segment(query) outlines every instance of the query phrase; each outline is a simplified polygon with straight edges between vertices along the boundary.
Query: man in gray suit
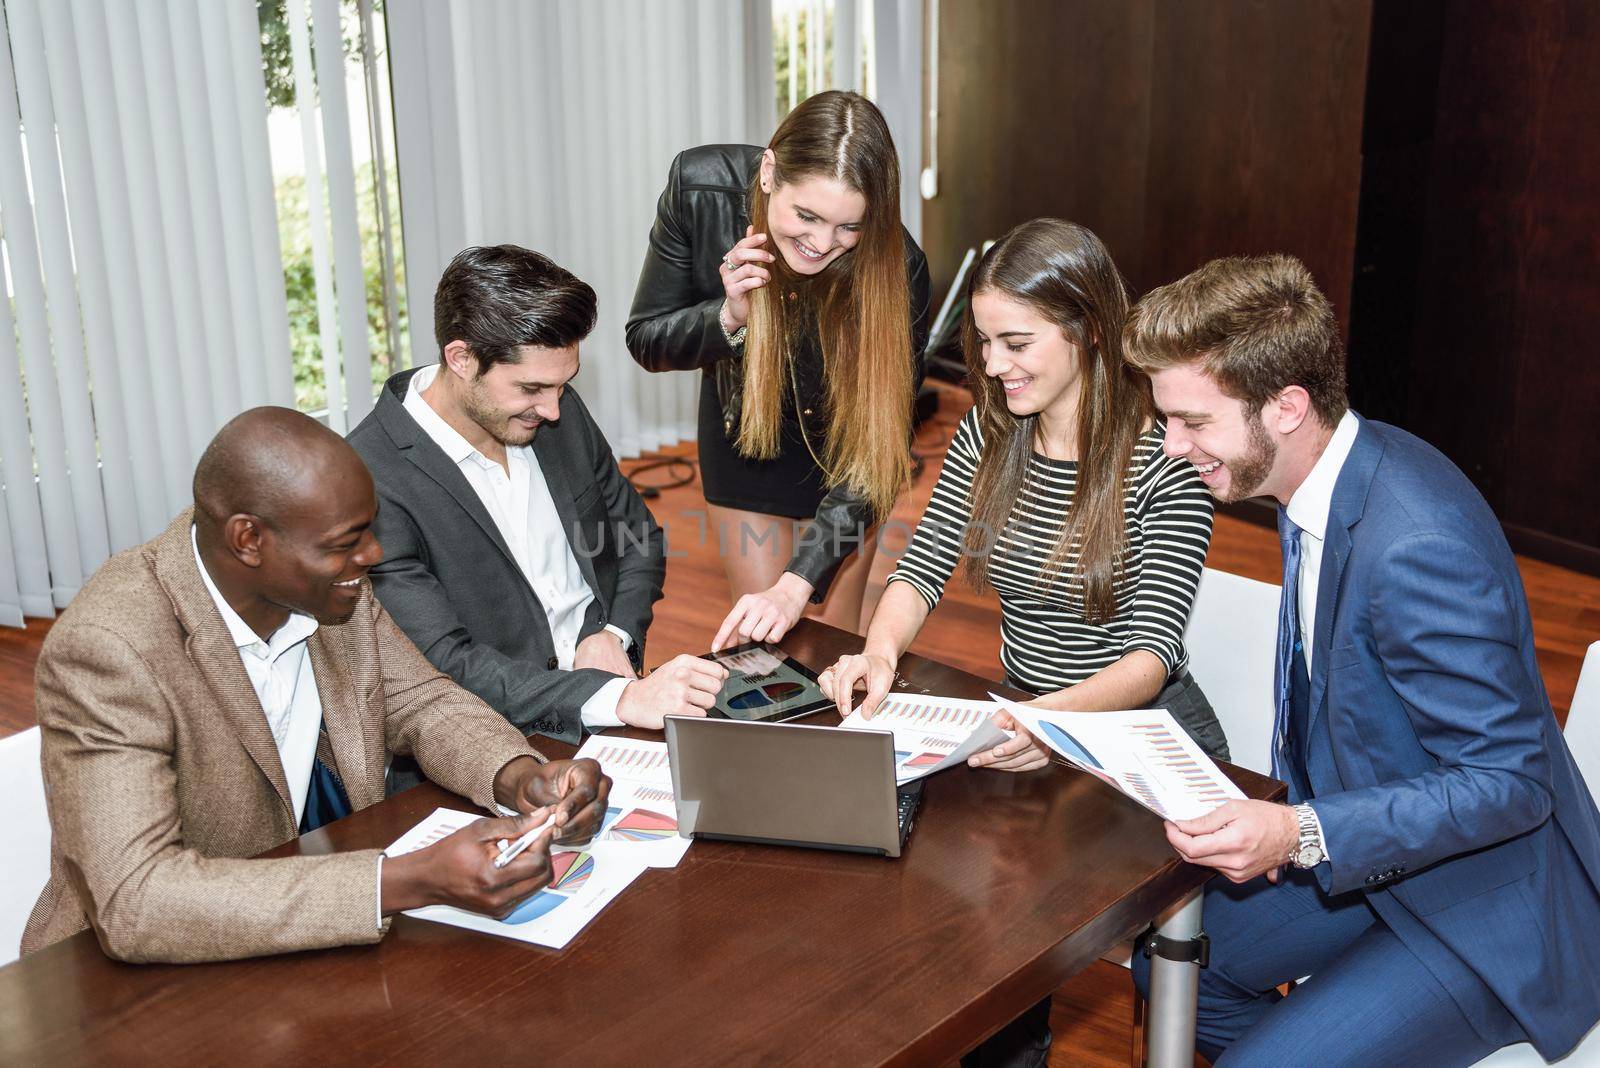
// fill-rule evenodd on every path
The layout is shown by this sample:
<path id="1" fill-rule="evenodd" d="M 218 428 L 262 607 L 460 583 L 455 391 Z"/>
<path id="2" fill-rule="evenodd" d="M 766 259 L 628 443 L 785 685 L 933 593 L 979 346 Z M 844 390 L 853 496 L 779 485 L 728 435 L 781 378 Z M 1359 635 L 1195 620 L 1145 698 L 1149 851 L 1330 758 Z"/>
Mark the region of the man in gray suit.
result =
<path id="1" fill-rule="evenodd" d="M 595 325 L 596 301 L 592 288 L 535 251 L 506 245 L 464 250 L 447 267 L 434 295 L 435 331 L 440 363 L 395 375 L 385 385 L 376 407 L 348 439 L 373 473 L 381 503 L 375 527 L 387 557 L 371 574 L 377 598 L 431 662 L 522 729 L 576 743 L 586 730 L 622 725 L 659 729 L 666 714 L 705 714 L 727 674 L 720 664 L 682 655 L 641 679 L 644 641 L 665 575 L 664 534 L 616 464 L 609 445 L 570 383 L 579 368 L 579 343 Z M 416 782 L 413 769 L 396 764 L 391 790 Z"/>

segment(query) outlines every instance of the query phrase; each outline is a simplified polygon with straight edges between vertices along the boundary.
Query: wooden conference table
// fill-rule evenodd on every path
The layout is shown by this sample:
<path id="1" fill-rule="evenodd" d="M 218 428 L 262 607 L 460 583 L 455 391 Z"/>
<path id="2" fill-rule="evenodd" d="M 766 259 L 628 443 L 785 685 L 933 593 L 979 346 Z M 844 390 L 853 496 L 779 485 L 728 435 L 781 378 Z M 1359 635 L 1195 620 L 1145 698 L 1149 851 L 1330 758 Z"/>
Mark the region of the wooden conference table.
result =
<path id="1" fill-rule="evenodd" d="M 88 931 L 0 970 L 0 1063 L 299 1063 L 382 1062 L 606 1064 L 680 1063 L 926 1064 L 954 1059 L 1201 886 L 1211 873 L 1177 861 L 1157 819 L 1085 774 L 1055 767 L 1022 775 L 955 769 L 931 777 L 906 853 L 898 858 L 699 841 L 676 869 L 647 871 L 561 953 L 401 916 L 380 944 L 200 966 L 126 965 L 108 960 Z M 387 845 L 439 805 L 471 806 L 429 783 L 285 845 L 273 854 L 312 854 Z M 948 696 L 983 697 L 992 684 L 947 666 L 909 655 L 900 668 L 905 684 Z M 793 656 L 820 670 L 860 639 L 807 621 L 782 643 Z M 1234 779 L 1250 797 L 1276 798 L 1282 785 L 1230 766 Z M 570 750 L 541 740 L 551 756 Z"/>

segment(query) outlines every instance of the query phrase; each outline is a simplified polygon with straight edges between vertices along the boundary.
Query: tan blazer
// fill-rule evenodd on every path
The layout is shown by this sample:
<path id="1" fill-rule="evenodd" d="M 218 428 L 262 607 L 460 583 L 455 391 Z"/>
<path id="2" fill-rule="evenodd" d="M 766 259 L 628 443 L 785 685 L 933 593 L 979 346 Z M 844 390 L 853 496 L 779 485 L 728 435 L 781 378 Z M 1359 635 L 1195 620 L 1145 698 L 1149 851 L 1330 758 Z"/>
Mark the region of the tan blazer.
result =
<path id="1" fill-rule="evenodd" d="M 47 636 L 36 669 L 36 705 L 42 733 L 41 763 L 52 830 L 51 875 L 23 933 L 24 955 L 92 925 L 107 954 L 121 960 L 191 962 L 378 941 L 388 928 L 377 923 L 376 850 L 268 860 L 246 859 L 296 836 L 292 802 L 270 728 L 232 639 L 201 579 L 190 543 L 192 510 L 185 510 L 160 537 L 110 559 L 80 591 Z M 486 705 L 435 670 L 382 610 L 365 581 L 355 614 L 344 625 L 319 627 L 308 643 L 334 763 L 355 809 L 382 801 L 387 755 L 412 753 L 430 778 L 484 806 L 492 801 L 492 779 L 507 760 L 532 752 L 522 735 Z"/>

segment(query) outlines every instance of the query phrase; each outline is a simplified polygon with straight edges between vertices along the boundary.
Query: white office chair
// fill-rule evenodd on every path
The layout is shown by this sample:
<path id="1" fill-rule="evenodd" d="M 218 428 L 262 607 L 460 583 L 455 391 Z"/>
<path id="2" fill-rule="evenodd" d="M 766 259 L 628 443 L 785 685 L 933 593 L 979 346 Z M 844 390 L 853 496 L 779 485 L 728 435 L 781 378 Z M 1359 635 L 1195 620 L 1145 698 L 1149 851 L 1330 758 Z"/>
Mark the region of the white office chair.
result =
<path id="1" fill-rule="evenodd" d="M 1209 568 L 1204 568 L 1185 635 L 1191 673 L 1211 703 L 1226 734 L 1233 763 L 1265 775 L 1270 772 L 1274 708 L 1274 674 L 1280 587 Z"/>
<path id="2" fill-rule="evenodd" d="M 1280 587 L 1209 568 L 1204 568 L 1185 635 L 1191 674 L 1209 699 L 1227 738 L 1233 763 L 1263 774 L 1270 774 L 1270 752 L 1274 718 L 1273 694 L 1278 604 Z M 1126 967 L 1130 964 L 1132 945 L 1124 942 L 1106 953 L 1102 959 Z"/>
<path id="3" fill-rule="evenodd" d="M 51 832 L 46 810 L 40 762 L 40 730 L 36 727 L 0 740 L 0 811 L 5 817 L 0 822 L 0 883 L 0 967 L 18 959 L 22 932 L 34 904 L 48 879 Z"/>
<path id="4" fill-rule="evenodd" d="M 1564 729 L 1564 737 L 1592 794 L 1600 798 L 1600 641 L 1595 641 L 1587 650 Z"/>
<path id="5" fill-rule="evenodd" d="M 1564 736 L 1590 792 L 1600 801 L 1600 640 L 1588 647 L 1564 730 Z M 1593 1068 L 1600 1065 L 1600 1025 L 1596 1025 L 1572 1052 L 1557 1062 L 1545 1061 L 1530 1044 L 1524 1043 L 1506 1047 L 1477 1062 L 1476 1068 L 1541 1068 L 1552 1063 L 1568 1068 Z"/>

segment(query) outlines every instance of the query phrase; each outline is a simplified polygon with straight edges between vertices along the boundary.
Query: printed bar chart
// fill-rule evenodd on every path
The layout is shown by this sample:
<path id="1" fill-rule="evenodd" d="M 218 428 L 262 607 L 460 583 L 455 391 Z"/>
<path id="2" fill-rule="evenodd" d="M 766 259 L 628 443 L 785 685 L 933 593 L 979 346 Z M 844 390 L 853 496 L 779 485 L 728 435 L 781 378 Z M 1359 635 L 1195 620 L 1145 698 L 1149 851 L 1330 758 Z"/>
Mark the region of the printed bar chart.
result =
<path id="1" fill-rule="evenodd" d="M 1004 708 L 1036 738 L 1078 769 L 1093 775 L 1165 819 L 1188 819 L 1198 817 L 1231 799 L 1242 799 L 1243 794 L 1164 709 L 1083 713 L 1046 711 L 998 699 Z"/>
<path id="2" fill-rule="evenodd" d="M 592 754 L 593 758 L 600 762 L 608 774 L 612 774 L 610 769 L 614 767 L 624 774 L 630 771 L 639 772 L 647 772 L 657 770 L 669 770 L 668 756 L 664 747 L 659 751 L 651 751 L 606 745 L 602 745 Z"/>
<path id="3" fill-rule="evenodd" d="M 873 716 L 873 721 L 892 721 L 897 726 L 901 725 L 917 727 L 941 727 L 969 731 L 987 719 L 993 707 L 962 707 L 966 704 L 932 699 L 907 699 L 890 696 L 883 702 Z"/>

